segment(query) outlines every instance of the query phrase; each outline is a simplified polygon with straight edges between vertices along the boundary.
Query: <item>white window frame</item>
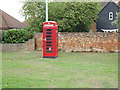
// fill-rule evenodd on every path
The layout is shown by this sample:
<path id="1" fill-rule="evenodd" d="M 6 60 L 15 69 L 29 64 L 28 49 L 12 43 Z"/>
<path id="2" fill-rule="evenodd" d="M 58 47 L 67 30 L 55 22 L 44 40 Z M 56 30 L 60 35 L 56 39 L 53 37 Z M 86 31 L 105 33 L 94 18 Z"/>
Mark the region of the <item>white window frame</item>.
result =
<path id="1" fill-rule="evenodd" d="M 109 12 L 109 20 L 113 20 L 113 12 Z"/>

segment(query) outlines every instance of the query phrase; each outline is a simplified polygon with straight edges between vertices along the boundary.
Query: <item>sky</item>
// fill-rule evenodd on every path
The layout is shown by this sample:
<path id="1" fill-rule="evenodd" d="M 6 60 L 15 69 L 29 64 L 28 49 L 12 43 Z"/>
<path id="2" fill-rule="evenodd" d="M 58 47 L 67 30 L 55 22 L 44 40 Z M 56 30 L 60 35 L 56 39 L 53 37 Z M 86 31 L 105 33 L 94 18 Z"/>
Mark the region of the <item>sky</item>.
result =
<path id="1" fill-rule="evenodd" d="M 22 22 L 24 21 L 24 17 L 20 14 L 20 10 L 23 4 L 21 3 L 25 0 L 1 0 L 0 3 L 0 9 L 12 16 L 18 20 Z"/>

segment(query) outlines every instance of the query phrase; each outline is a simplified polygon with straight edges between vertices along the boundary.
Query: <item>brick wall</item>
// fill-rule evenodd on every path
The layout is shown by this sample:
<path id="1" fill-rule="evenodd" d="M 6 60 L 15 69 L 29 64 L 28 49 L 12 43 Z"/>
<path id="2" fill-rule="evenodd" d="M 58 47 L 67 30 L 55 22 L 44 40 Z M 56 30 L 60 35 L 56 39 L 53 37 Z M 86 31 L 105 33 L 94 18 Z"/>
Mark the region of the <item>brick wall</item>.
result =
<path id="1" fill-rule="evenodd" d="M 59 33 L 58 36 L 58 49 L 64 51 L 69 52 L 76 51 L 74 52 L 80 51 L 84 51 L 82 52 L 86 51 L 101 52 L 119 52 L 118 47 L 120 43 L 118 40 L 119 33 L 108 33 L 96 32 L 92 33 L 94 32 L 90 33 L 81 33 L 75 32 L 77 33 Z M 42 50 L 42 34 L 40 33 L 36 33 L 34 36 L 36 40 L 36 49 L 38 50 Z"/>
<path id="2" fill-rule="evenodd" d="M 30 40 L 24 43 L 14 44 L 0 44 L 1 47 L 2 45 L 2 48 L 0 48 L 0 51 L 5 52 L 14 52 L 27 51 L 34 51 L 35 49 L 35 43 L 34 39 L 30 39 Z"/>

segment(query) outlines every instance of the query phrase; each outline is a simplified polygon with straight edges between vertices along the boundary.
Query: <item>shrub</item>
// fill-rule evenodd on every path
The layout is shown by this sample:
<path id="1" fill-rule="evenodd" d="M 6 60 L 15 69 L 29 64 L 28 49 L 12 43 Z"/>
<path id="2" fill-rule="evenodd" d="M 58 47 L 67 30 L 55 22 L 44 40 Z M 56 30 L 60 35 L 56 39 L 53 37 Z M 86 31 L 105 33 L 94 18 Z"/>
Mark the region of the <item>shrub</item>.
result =
<path id="1" fill-rule="evenodd" d="M 118 12 L 117 15 L 116 20 L 112 22 L 113 25 L 117 25 L 117 26 L 120 33 L 120 12 Z"/>
<path id="2" fill-rule="evenodd" d="M 0 43 L 2 43 L 2 40 L 3 36 L 2 38 L 4 31 L 0 30 Z"/>
<path id="3" fill-rule="evenodd" d="M 33 36 L 33 32 L 29 31 L 27 31 L 24 29 L 10 29 L 12 30 L 5 31 L 3 35 L 3 41 L 2 39 L 3 43 L 24 43 L 24 42 L 29 40 L 27 39 L 31 39 Z"/>

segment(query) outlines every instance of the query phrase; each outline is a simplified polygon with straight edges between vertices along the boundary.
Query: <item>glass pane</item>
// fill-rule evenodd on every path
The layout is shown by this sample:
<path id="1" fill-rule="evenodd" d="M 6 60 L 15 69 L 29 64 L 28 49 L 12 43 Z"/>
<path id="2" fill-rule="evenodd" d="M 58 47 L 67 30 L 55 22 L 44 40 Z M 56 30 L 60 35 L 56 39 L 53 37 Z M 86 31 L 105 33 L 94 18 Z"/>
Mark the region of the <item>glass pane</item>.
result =
<path id="1" fill-rule="evenodd" d="M 47 53 L 52 53 L 52 51 L 47 51 Z"/>
<path id="2" fill-rule="evenodd" d="M 49 47 L 45 49 L 49 50 L 53 50 L 52 49 L 51 47 Z"/>
<path id="3" fill-rule="evenodd" d="M 46 31 L 52 31 L 52 29 L 46 29 Z"/>
<path id="4" fill-rule="evenodd" d="M 51 35 L 47 35 L 46 37 L 53 37 Z"/>
<path id="5" fill-rule="evenodd" d="M 53 42 L 47 41 L 47 43 L 51 43 Z"/>
<path id="6" fill-rule="evenodd" d="M 46 32 L 46 34 L 52 34 L 52 32 Z"/>
<path id="7" fill-rule="evenodd" d="M 47 38 L 46 40 L 53 40 L 51 38 Z"/>
<path id="8" fill-rule="evenodd" d="M 49 46 L 53 46 L 51 45 L 46 45 Z"/>

